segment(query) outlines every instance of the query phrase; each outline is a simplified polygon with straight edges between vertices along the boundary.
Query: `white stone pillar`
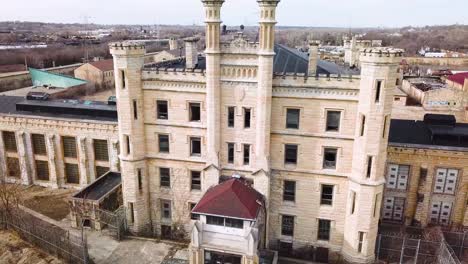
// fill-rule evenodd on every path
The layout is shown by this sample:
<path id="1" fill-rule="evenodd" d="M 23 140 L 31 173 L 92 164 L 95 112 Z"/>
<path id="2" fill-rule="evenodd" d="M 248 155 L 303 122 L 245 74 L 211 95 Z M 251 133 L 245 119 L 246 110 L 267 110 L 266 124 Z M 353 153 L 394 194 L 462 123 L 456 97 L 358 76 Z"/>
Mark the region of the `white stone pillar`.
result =
<path id="1" fill-rule="evenodd" d="M 58 179 L 58 172 L 57 168 L 56 159 L 57 155 L 55 145 L 56 136 L 52 134 L 48 134 L 47 136 L 46 134 L 46 147 L 48 156 L 49 176 L 49 180 L 53 188 L 58 188 L 59 184 Z"/>
<path id="2" fill-rule="evenodd" d="M 7 168 L 6 163 L 6 153 L 4 145 L 2 133 L 0 131 L 0 183 L 5 181 L 6 179 Z"/>
<path id="3" fill-rule="evenodd" d="M 88 183 L 88 164 L 87 143 L 87 138 L 85 137 L 78 137 L 78 143 L 77 141 L 78 149 L 78 155 L 79 159 L 78 160 L 80 175 L 80 181 L 79 181 L 81 186 L 86 186 Z"/>
<path id="4" fill-rule="evenodd" d="M 28 151 L 28 141 L 30 144 L 30 139 L 29 134 L 23 131 L 18 131 L 16 134 L 19 161 L 21 173 L 21 180 L 22 184 L 27 185 L 31 185 L 32 183 L 31 167 L 30 162 L 31 160 L 35 160 L 31 157 L 32 155 L 32 151 Z"/>
<path id="5" fill-rule="evenodd" d="M 221 100 L 221 87 L 220 79 L 221 75 L 220 66 L 221 59 L 220 38 L 221 10 L 224 0 L 202 0 L 205 10 L 206 34 L 205 32 L 206 48 L 205 52 L 206 56 L 206 104 L 207 126 L 206 134 L 207 140 L 207 166 L 212 166 L 205 176 L 211 178 L 206 182 L 215 182 L 219 178 L 220 154 L 221 108 L 220 104 Z"/>
<path id="6" fill-rule="evenodd" d="M 110 161 L 110 170 L 114 172 L 116 172 L 120 171 L 120 167 L 119 162 L 120 164 L 119 155 L 119 141 L 117 140 L 112 140 L 111 142 Z"/>

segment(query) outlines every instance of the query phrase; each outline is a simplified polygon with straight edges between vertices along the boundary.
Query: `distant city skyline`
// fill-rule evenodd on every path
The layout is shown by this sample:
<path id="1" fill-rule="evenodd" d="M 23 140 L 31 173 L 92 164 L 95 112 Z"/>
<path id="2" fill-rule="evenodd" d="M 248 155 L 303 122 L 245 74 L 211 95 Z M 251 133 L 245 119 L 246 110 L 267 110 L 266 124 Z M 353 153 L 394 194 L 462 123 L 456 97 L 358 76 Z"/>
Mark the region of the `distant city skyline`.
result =
<path id="1" fill-rule="evenodd" d="M 448 4 L 439 0 L 394 0 L 390 1 L 380 0 L 282 0 L 279 6 L 277 19 L 280 26 L 342 27 L 394 27 L 436 25 L 468 24 L 468 16 L 466 12 L 468 5 L 467 0 L 453 0 Z M 98 1 L 92 0 L 44 0 L 38 1 L 20 0 L 3 3 L 0 21 L 24 21 L 68 23 L 123 24 L 148 24 L 201 25 L 203 21 L 203 8 L 200 0 L 173 0 L 169 1 L 157 0 L 102 0 Z M 243 24 L 249 26 L 256 25 L 258 20 L 258 5 L 256 0 L 226 0 L 222 12 L 223 23 L 232 26 Z"/>

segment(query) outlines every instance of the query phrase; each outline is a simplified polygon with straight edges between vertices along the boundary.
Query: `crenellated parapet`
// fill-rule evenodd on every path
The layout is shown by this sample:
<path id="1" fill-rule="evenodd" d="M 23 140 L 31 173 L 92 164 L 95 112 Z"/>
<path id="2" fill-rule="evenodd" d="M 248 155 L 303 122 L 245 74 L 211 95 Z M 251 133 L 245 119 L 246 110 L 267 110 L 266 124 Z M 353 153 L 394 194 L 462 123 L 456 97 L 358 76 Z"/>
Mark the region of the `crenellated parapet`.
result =
<path id="1" fill-rule="evenodd" d="M 174 68 L 154 68 L 152 69 L 144 69 L 142 72 L 142 80 L 145 81 L 155 80 L 164 81 L 190 82 L 205 83 L 206 81 L 205 75 L 205 71 L 201 69 L 196 69 Z"/>
<path id="2" fill-rule="evenodd" d="M 141 56 L 145 54 L 146 52 L 146 48 L 144 43 L 143 42 L 133 41 L 125 41 L 123 42 L 114 42 L 109 44 L 110 52 L 112 55 L 119 56 Z"/>
<path id="3" fill-rule="evenodd" d="M 401 61 L 404 51 L 403 49 L 399 49 L 388 47 L 373 47 L 369 48 L 365 48 L 360 50 L 360 62 L 363 63 L 393 63 L 396 61 Z"/>
<path id="4" fill-rule="evenodd" d="M 301 86 L 332 87 L 339 87 L 355 89 L 359 89 L 360 75 L 355 75 L 323 74 L 319 74 L 316 76 L 308 76 L 303 73 L 287 73 L 283 74 L 275 74 L 273 78 L 273 85 L 284 84 L 291 86 L 296 86 L 303 87 Z"/>

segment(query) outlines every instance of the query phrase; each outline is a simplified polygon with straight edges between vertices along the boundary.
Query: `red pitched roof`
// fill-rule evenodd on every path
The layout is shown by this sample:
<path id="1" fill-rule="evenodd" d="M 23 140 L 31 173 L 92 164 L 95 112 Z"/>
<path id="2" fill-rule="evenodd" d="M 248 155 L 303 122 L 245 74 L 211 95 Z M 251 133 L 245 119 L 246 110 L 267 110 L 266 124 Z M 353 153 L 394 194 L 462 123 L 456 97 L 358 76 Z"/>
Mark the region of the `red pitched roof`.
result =
<path id="1" fill-rule="evenodd" d="M 113 64 L 113 60 L 111 59 L 107 59 L 109 60 L 102 60 L 98 61 L 90 62 L 90 64 L 104 72 L 113 70 L 114 68 Z"/>
<path id="2" fill-rule="evenodd" d="M 260 209 L 263 205 L 264 196 L 250 186 L 242 179 L 233 178 L 209 189 L 204 195 L 192 211 L 193 213 L 213 215 L 245 219 L 256 219 L 257 216 Z"/>
<path id="3" fill-rule="evenodd" d="M 449 76 L 448 79 L 449 80 L 459 84 L 464 85 L 465 79 L 468 79 L 468 72 L 463 72 L 465 73 L 460 73 Z"/>

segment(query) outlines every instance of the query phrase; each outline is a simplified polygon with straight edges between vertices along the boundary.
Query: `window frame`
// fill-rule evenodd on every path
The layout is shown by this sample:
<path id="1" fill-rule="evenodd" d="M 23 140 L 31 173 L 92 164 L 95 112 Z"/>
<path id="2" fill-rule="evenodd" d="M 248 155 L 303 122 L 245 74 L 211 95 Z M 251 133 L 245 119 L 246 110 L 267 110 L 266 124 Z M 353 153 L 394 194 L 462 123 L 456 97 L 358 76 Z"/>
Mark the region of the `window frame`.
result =
<path id="1" fill-rule="evenodd" d="M 285 215 L 281 215 L 281 235 L 284 236 L 294 237 L 295 221 L 295 216 L 291 215 L 287 215 L 283 214 Z M 289 224 L 290 224 L 290 226 L 286 226 Z M 287 223 L 288 222 L 290 223 Z"/>
<path id="2" fill-rule="evenodd" d="M 317 236 L 317 240 L 324 241 L 330 241 L 331 233 L 331 229 L 332 221 L 328 219 L 318 219 Z"/>
<path id="3" fill-rule="evenodd" d="M 320 190 L 320 205 L 331 206 L 333 206 L 335 191 L 335 185 L 329 184 L 319 184 L 321 185 Z M 331 187 L 331 194 L 329 193 L 325 193 L 324 190 L 330 187 Z M 331 196 L 331 198 L 327 197 L 323 197 L 326 196 Z"/>
<path id="4" fill-rule="evenodd" d="M 200 157 L 202 154 L 202 141 L 201 137 L 195 136 L 191 137 L 190 138 L 190 156 Z M 194 152 L 194 143 L 197 142 L 198 142 L 199 146 L 199 152 Z"/>
<path id="5" fill-rule="evenodd" d="M 159 175 L 160 187 L 165 188 L 171 188 L 171 169 L 166 167 L 159 167 L 158 169 Z M 167 170 L 167 175 L 163 174 L 162 172 Z M 168 179 L 163 179 L 166 178 Z"/>
<path id="6" fill-rule="evenodd" d="M 283 180 L 283 201 L 286 202 L 295 202 L 296 198 L 296 181 L 288 180 Z M 288 189 L 286 185 L 291 184 L 291 189 Z"/>
<path id="7" fill-rule="evenodd" d="M 201 116 L 202 106 L 201 102 L 190 102 L 188 103 L 189 113 L 189 122 L 201 122 Z M 195 105 L 198 105 L 198 119 L 194 119 L 193 116 L 194 116 L 193 112 L 193 108 L 197 106 Z"/>
<path id="8" fill-rule="evenodd" d="M 249 144 L 244 144 L 242 145 L 243 157 L 243 165 L 245 166 L 250 165 L 251 159 L 251 145 Z"/>
<path id="9" fill-rule="evenodd" d="M 170 153 L 170 135 L 168 134 L 158 134 L 158 153 Z M 167 139 L 167 149 L 165 148 L 160 147 L 165 145 L 161 143 L 163 139 Z"/>
<path id="10" fill-rule="evenodd" d="M 47 149 L 46 139 L 44 134 L 40 134 L 35 133 L 31 134 L 32 150 L 34 155 L 45 156 L 48 154 Z"/>
<path id="11" fill-rule="evenodd" d="M 227 144 L 227 163 L 230 164 L 234 164 L 235 162 L 235 143 L 229 142 Z"/>
<path id="12" fill-rule="evenodd" d="M 229 128 L 233 128 L 235 127 L 236 107 L 234 106 L 228 106 L 227 109 L 227 127 Z M 232 114 L 232 118 L 231 116 Z"/>
<path id="13" fill-rule="evenodd" d="M 190 190 L 193 191 L 198 191 L 202 190 L 202 171 L 190 170 L 190 180 L 191 178 L 190 185 Z M 198 174 L 198 176 L 194 177 L 194 174 Z"/>
<path id="14" fill-rule="evenodd" d="M 331 133 L 339 133 L 341 130 L 341 126 L 343 115 L 344 110 L 334 109 L 326 109 L 326 111 L 325 118 L 326 116 L 325 125 L 325 131 Z M 329 123 L 330 117 L 329 119 L 329 114 L 334 112 L 339 114 L 338 125 L 336 129 L 330 129 L 329 127 Z"/>
<path id="15" fill-rule="evenodd" d="M 297 165 L 298 161 L 298 151 L 299 145 L 297 144 L 285 144 L 284 147 L 284 161 L 285 165 Z M 288 156 L 288 154 L 289 151 L 295 151 L 294 160 Z M 292 155 L 294 153 L 289 153 L 290 154 Z"/>
<path id="16" fill-rule="evenodd" d="M 288 129 L 293 129 L 297 130 L 300 129 L 301 110 L 300 108 L 288 108 L 290 107 L 286 108 L 286 123 L 285 128 Z M 290 120 L 289 112 L 291 111 L 297 111 L 297 124 L 293 124 L 295 120 Z"/>
<path id="17" fill-rule="evenodd" d="M 250 129 L 252 124 L 251 125 L 252 119 L 252 108 L 245 107 L 243 108 L 244 124 L 244 129 Z"/>
<path id="18" fill-rule="evenodd" d="M 331 170 L 336 170 L 338 166 L 338 153 L 339 149 L 336 147 L 324 147 L 323 150 L 323 154 L 322 169 Z M 330 153 L 334 151 L 335 157 L 334 164 L 333 166 L 327 165 L 327 162 L 332 162 L 326 160 L 327 154 L 332 154 Z"/>
<path id="19" fill-rule="evenodd" d="M 168 100 L 156 100 L 156 119 L 161 120 L 168 120 L 169 118 L 169 104 Z M 161 107 L 163 103 L 164 104 L 166 108 L 165 114 L 160 111 L 160 105 Z"/>

